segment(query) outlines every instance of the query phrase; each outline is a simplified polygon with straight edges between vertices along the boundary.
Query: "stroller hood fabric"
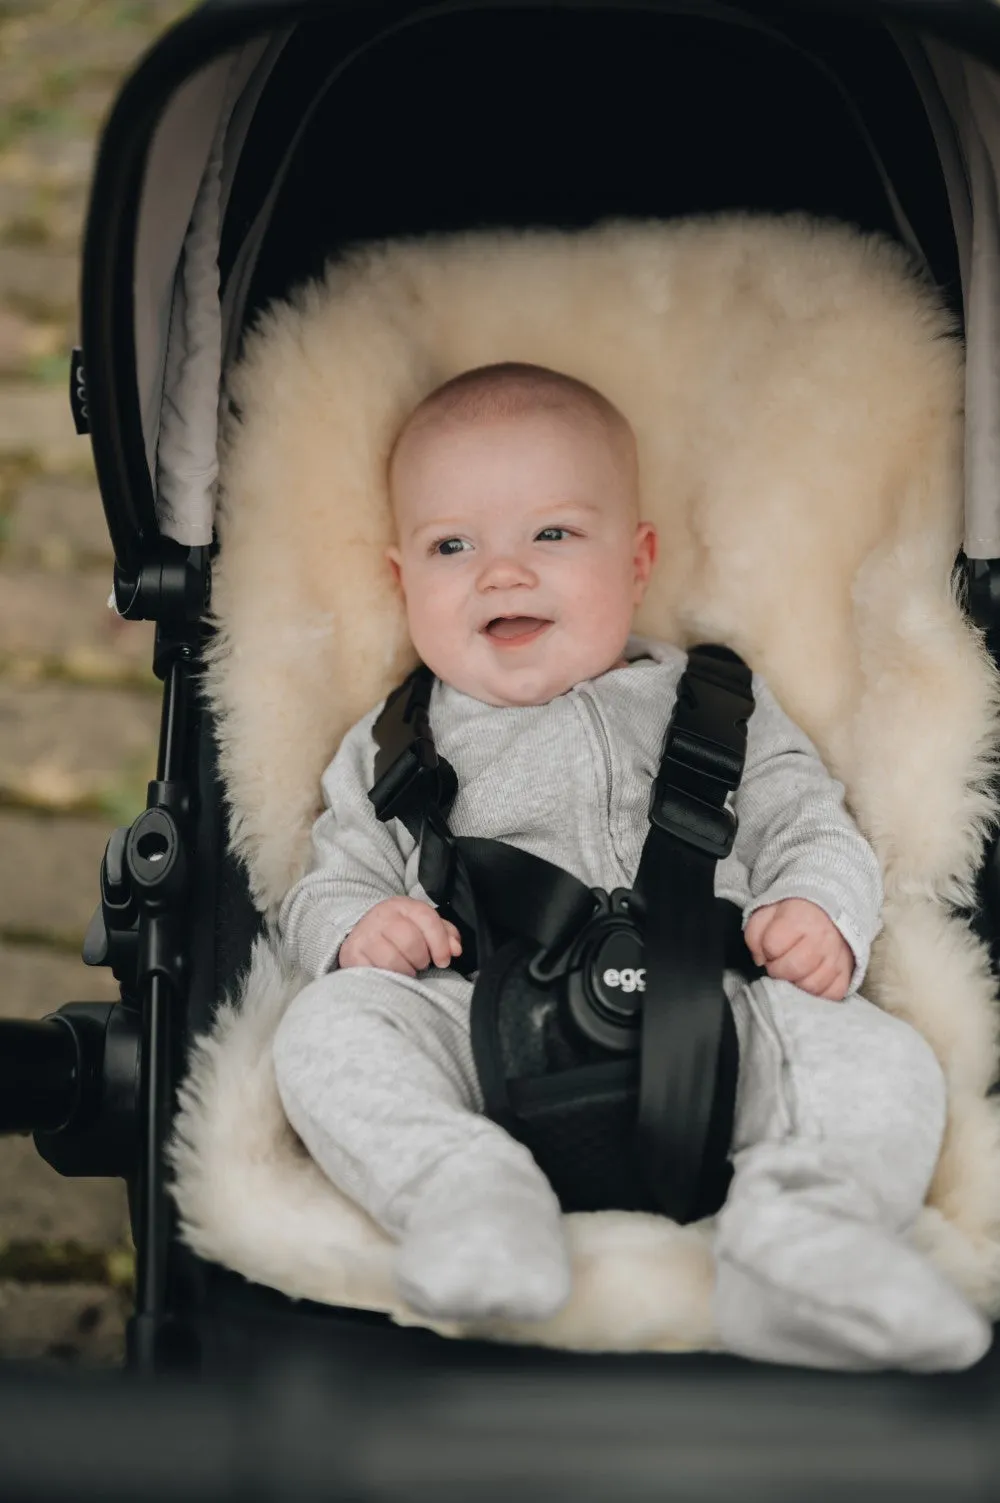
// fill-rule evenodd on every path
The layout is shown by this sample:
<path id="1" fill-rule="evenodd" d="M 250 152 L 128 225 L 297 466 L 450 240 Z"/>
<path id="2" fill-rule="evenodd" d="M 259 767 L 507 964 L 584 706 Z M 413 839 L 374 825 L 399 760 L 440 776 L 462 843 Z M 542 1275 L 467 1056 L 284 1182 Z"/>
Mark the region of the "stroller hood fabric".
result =
<path id="1" fill-rule="evenodd" d="M 316 101 L 308 101 L 254 222 L 247 227 L 222 299 L 218 268 L 220 233 L 236 172 L 258 102 L 295 26 L 291 23 L 259 34 L 208 61 L 176 89 L 159 118 L 145 164 L 135 234 L 134 281 L 135 368 L 148 484 L 154 493 L 157 524 L 163 535 L 189 547 L 208 545 L 213 535 L 217 474 L 218 395 L 221 373 L 238 348 L 247 291 L 282 182 Z M 994 357 L 1000 320 L 1000 86 L 992 69 L 937 40 L 900 28 L 895 34 L 921 92 L 935 136 L 948 189 L 960 255 L 968 341 L 965 551 L 973 558 L 1000 557 L 1000 503 L 995 478 L 1000 457 L 1000 370 Z M 780 34 L 741 10 L 707 0 L 693 8 L 683 0 L 666 0 L 663 11 L 703 15 L 740 28 Z M 875 149 L 867 138 L 903 241 L 919 254 L 913 233 Z M 98 380 L 101 353 L 87 351 L 91 382 Z M 859 131 L 866 136 L 865 123 L 847 101 Z M 382 36 L 420 16 L 417 10 Z M 235 25 L 240 7 L 229 7 Z M 335 71 L 350 66 L 352 54 Z"/>
<path id="2" fill-rule="evenodd" d="M 997 1057 L 995 986 L 986 953 L 958 909 L 970 904 L 985 832 L 996 811 L 987 784 L 998 750 L 996 671 L 952 592 L 951 569 L 962 534 L 962 356 L 951 318 L 897 245 L 802 218 L 726 217 L 669 224 L 611 224 L 586 232 L 485 233 L 375 247 L 345 259 L 264 316 L 227 384 L 234 408 L 225 433 L 214 602 L 218 628 L 208 675 L 236 848 L 246 862 L 257 905 L 271 912 L 305 864 L 320 775 L 345 729 L 393 686 L 414 661 L 401 606 L 382 554 L 392 532 L 383 472 L 389 444 L 404 415 L 435 386 L 469 366 L 514 359 L 552 366 L 597 386 L 628 416 L 638 436 L 644 512 L 660 529 L 661 559 L 635 625 L 647 637 L 726 641 L 758 668 L 846 786 L 852 810 L 880 856 L 886 887 L 885 928 L 876 945 L 864 993 L 926 1035 L 947 1073 L 950 1103 L 948 1134 L 931 1193 L 912 1235 L 982 1309 L 1000 1313 L 1000 1106 L 988 1095 Z M 284 1122 L 274 1084 L 269 1040 L 300 979 L 286 974 L 267 940 L 259 942 L 239 999 L 222 1008 L 184 1087 L 173 1156 L 183 1235 L 197 1252 L 295 1296 L 382 1309 L 412 1321 L 391 1290 L 389 1243 L 323 1177 Z M 679 1228 L 661 1218 L 606 1213 L 568 1218 L 577 1279 L 571 1304 L 549 1324 L 486 1334 L 594 1350 L 712 1346 L 710 1228 Z"/>

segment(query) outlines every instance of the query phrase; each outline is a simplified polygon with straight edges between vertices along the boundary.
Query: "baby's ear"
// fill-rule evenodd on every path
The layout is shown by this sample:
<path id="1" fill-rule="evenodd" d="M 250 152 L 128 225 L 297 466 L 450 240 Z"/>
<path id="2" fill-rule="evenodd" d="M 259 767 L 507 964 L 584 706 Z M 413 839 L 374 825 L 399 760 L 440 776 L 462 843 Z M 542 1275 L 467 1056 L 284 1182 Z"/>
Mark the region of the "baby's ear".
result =
<path id="1" fill-rule="evenodd" d="M 387 547 L 384 555 L 388 563 L 394 582 L 398 587 L 402 588 L 401 569 L 401 555 L 399 549 L 394 545 Z"/>
<path id="2" fill-rule="evenodd" d="M 641 600 L 641 593 L 648 583 L 658 553 L 658 536 L 654 524 L 650 522 L 640 522 L 637 527 L 634 540 L 634 559 L 635 581 Z"/>

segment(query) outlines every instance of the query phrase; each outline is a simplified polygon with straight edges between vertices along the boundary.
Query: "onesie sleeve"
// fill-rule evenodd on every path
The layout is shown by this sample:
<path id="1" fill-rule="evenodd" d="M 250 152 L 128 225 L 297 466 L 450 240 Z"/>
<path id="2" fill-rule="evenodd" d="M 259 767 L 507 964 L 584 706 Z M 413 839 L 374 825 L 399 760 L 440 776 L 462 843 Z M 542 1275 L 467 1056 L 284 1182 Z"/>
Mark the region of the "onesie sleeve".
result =
<path id="1" fill-rule="evenodd" d="M 748 873 L 749 899 L 742 910 L 744 926 L 756 909 L 791 897 L 811 900 L 826 912 L 851 948 L 856 962 L 848 994 L 859 988 L 867 968 L 871 945 L 881 927 L 882 879 L 877 858 L 844 806 L 844 787 L 828 771 L 812 743 L 782 709 L 765 683 L 754 675 L 755 710 L 749 723 L 746 766 L 732 804 L 739 824 L 733 855 Z"/>
<path id="2" fill-rule="evenodd" d="M 378 820 L 367 794 L 372 785 L 375 749 L 372 728 L 381 705 L 348 731 L 321 781 L 324 809 L 312 828 L 310 870 L 289 891 L 279 909 L 278 928 L 287 955 L 301 971 L 315 978 L 335 968 L 340 947 L 358 921 L 381 900 L 407 894 L 406 861 L 416 844 L 395 819 L 386 825 Z"/>

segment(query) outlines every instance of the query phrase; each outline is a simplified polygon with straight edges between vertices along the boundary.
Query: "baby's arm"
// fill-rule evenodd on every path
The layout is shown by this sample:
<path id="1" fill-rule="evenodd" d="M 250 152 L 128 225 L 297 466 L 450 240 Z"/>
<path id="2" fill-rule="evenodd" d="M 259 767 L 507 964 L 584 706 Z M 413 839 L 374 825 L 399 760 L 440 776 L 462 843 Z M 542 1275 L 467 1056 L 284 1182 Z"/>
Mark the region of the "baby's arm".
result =
<path id="1" fill-rule="evenodd" d="M 750 721 L 745 774 L 733 802 L 739 825 L 734 854 L 749 873 L 750 901 L 744 906 L 744 925 L 757 910 L 792 899 L 804 899 L 823 910 L 851 948 L 854 964 L 847 994 L 858 989 L 867 967 L 871 944 L 881 926 L 882 883 L 877 858 L 844 807 L 844 787 L 830 775 L 811 742 L 783 711 L 766 684 L 754 675 L 756 709 Z M 720 869 L 717 893 L 725 898 L 725 863 Z"/>
<path id="2" fill-rule="evenodd" d="M 341 965 L 378 965 L 412 974 L 437 958 L 444 921 L 425 900 L 408 896 L 407 861 L 415 843 L 397 823 L 381 824 L 367 795 L 372 785 L 375 748 L 372 731 L 376 710 L 348 731 L 321 782 L 325 809 L 313 826 L 310 871 L 286 894 L 277 921 L 286 951 L 297 968 L 314 978 Z M 422 961 L 421 942 L 427 945 L 428 958 L 415 967 L 406 959 L 409 952 Z M 351 947 L 342 950 L 350 934 Z"/>

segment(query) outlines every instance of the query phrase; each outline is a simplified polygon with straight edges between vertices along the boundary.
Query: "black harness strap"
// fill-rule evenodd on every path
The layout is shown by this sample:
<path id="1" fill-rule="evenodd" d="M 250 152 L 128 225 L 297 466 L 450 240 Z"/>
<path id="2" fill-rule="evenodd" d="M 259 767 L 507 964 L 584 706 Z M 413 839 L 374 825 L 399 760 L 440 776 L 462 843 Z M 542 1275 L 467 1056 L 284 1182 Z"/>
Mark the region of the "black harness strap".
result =
<path id="1" fill-rule="evenodd" d="M 454 837 L 446 820 L 458 786 L 451 764 L 437 754 L 427 715 L 434 675 L 421 664 L 388 699 L 373 729 L 377 750 L 374 767 L 376 781 L 369 795 L 380 821 L 399 818 L 420 847 L 418 881 L 442 913 L 459 927 L 464 950 L 456 966 L 467 974 L 484 963 L 498 936 L 517 935 L 530 940 L 548 955 L 562 951 L 595 912 L 595 893 L 562 867 L 502 842 L 476 837 Z"/>
<path id="2" fill-rule="evenodd" d="M 726 801 L 739 785 L 745 760 L 748 721 L 754 707 L 750 669 L 733 653 L 719 646 L 692 651 L 664 743 L 664 757 L 650 797 L 650 828 L 634 886 L 646 914 L 644 946 L 647 980 L 643 1009 L 638 1129 L 639 1155 L 653 1198 L 682 1224 L 696 1217 L 726 1168 L 734 1108 L 737 1049 L 731 1011 L 721 984 L 727 949 L 722 907 L 713 894 L 716 866 L 732 849 L 737 823 Z"/>
<path id="3" fill-rule="evenodd" d="M 462 938 L 462 953 L 454 967 L 467 975 L 477 967 L 479 952 L 489 948 L 488 929 L 474 888 L 460 857 L 446 819 L 458 787 L 451 764 L 438 756 L 429 724 L 428 709 L 435 676 L 421 663 L 389 697 L 372 730 L 377 747 L 374 765 L 375 782 L 368 795 L 381 822 L 398 817 L 417 844 L 419 852 L 418 881 L 445 917 L 454 922 Z"/>
<path id="4" fill-rule="evenodd" d="M 594 913 L 597 905 L 594 892 L 570 873 L 540 857 L 500 841 L 473 837 L 458 837 L 455 842 L 482 907 L 497 935 L 515 935 L 528 939 L 547 955 L 558 955 L 567 948 Z"/>

